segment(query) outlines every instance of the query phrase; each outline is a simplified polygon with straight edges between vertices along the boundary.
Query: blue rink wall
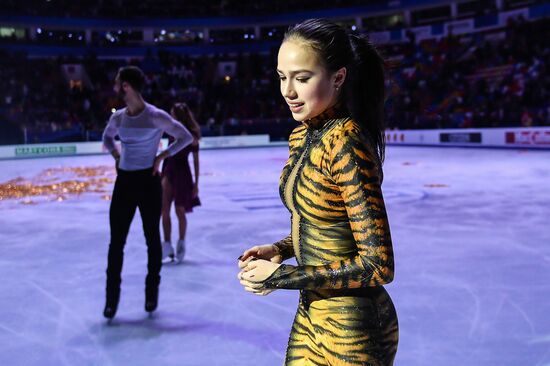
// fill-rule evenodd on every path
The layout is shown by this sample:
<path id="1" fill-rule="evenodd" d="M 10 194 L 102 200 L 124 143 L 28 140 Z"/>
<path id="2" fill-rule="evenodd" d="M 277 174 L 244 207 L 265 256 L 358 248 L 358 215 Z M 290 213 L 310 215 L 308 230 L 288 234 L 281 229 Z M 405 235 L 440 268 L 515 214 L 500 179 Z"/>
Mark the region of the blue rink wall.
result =
<path id="1" fill-rule="evenodd" d="M 416 146 L 446 147 L 507 148 L 538 149 L 550 149 L 550 127 L 536 127 L 532 128 L 507 128 L 473 129 L 418 130 L 395 130 L 386 132 L 386 140 L 388 145 Z M 57 143 L 47 144 L 13 145 L 0 146 L 0 159 L 23 158 L 101 154 L 107 152 L 100 141 L 94 142 Z M 237 148 L 250 147 L 281 146 L 288 145 L 286 141 L 271 142 L 268 135 L 243 135 L 236 136 L 205 137 L 201 139 L 201 149 Z M 168 140 L 162 139 L 160 147 L 166 146 Z"/>

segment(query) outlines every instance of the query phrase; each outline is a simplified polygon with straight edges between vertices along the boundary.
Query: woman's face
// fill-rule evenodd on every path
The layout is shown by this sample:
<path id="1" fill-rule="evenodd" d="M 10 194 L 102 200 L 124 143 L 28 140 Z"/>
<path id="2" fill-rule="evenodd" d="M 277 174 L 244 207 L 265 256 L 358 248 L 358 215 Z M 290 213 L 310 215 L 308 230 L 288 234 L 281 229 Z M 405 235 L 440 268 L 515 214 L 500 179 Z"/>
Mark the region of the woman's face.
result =
<path id="1" fill-rule="evenodd" d="M 282 94 L 290 109 L 294 119 L 298 121 L 304 121 L 312 118 L 318 115 L 336 103 L 337 98 L 336 81 L 334 75 L 331 75 L 322 63 L 314 49 L 306 43 L 298 40 L 286 40 L 281 46 L 279 50 L 277 72 L 280 79 L 280 89 Z"/>

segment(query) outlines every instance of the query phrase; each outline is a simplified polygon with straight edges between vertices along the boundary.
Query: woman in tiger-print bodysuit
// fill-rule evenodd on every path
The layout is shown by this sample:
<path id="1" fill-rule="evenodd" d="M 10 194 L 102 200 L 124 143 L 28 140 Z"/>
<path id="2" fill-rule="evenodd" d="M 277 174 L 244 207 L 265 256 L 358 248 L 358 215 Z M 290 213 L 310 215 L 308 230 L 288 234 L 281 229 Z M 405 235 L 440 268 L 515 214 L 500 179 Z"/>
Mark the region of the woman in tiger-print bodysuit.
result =
<path id="1" fill-rule="evenodd" d="M 300 301 L 290 336 L 285 365 L 392 365 L 397 348 L 398 336 L 397 316 L 391 300 L 383 285 L 392 281 L 394 268 L 392 244 L 381 187 L 384 150 L 383 114 L 384 88 L 384 65 L 382 59 L 366 38 L 348 34 L 343 28 L 326 20 L 314 19 L 299 24 L 288 31 L 279 51 L 277 71 L 281 81 L 281 91 L 295 119 L 303 123 L 292 132 L 289 140 L 290 154 L 281 176 L 280 191 L 283 202 L 291 214 L 291 235 L 273 244 L 253 247 L 245 251 L 239 262 L 239 278 L 246 291 L 264 296 L 276 289 L 300 289 Z M 283 260 L 296 256 L 298 266 L 281 264 Z"/>

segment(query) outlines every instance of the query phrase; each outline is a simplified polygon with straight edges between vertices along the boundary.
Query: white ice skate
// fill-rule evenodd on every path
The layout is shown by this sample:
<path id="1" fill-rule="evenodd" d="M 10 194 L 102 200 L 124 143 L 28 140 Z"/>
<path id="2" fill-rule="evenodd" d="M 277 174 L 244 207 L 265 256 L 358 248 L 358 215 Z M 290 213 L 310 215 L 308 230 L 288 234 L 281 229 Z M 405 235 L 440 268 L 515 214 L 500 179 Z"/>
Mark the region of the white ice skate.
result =
<path id="1" fill-rule="evenodd" d="M 185 240 L 178 240 L 176 248 L 176 258 L 178 262 L 182 262 L 185 254 Z"/>
<path id="2" fill-rule="evenodd" d="M 163 259 L 169 258 L 173 259 L 174 257 L 174 251 L 170 241 L 166 241 L 162 243 L 162 253 Z"/>

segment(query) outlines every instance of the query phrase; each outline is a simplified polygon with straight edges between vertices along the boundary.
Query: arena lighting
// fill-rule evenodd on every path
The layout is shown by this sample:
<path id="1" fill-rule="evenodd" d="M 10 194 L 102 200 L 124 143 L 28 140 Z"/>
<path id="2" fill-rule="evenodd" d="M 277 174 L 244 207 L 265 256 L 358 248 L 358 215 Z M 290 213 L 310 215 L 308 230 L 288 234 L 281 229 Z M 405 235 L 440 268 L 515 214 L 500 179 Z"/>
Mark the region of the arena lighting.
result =
<path id="1" fill-rule="evenodd" d="M 36 30 L 38 34 L 41 34 L 42 33 L 42 29 L 41 28 L 37 28 L 37 30 Z"/>
<path id="2" fill-rule="evenodd" d="M 244 39 L 248 39 L 249 37 L 248 33 L 247 35 L 246 33 L 244 36 Z"/>
<path id="3" fill-rule="evenodd" d="M 160 34 L 161 32 L 161 35 L 165 35 L 166 34 L 166 30 L 162 29 L 164 30 L 161 30 Z"/>

